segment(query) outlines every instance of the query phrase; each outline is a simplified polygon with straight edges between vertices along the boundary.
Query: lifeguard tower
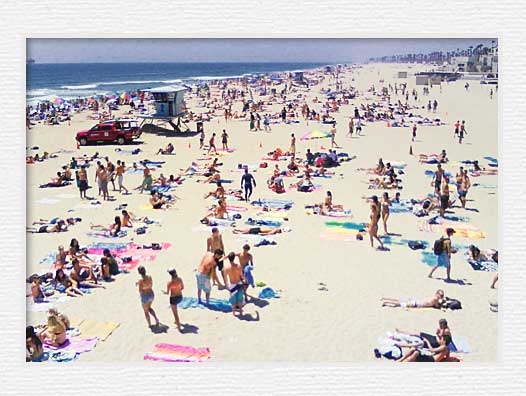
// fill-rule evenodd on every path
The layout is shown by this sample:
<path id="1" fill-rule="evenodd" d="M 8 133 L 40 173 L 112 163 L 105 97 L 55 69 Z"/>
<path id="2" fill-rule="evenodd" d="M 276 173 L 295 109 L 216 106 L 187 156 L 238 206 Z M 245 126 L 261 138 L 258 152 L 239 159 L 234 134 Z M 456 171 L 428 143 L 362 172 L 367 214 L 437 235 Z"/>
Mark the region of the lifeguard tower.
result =
<path id="1" fill-rule="evenodd" d="M 177 86 L 172 85 L 144 90 L 144 92 L 150 92 L 154 98 L 153 109 L 151 113 L 139 115 L 143 120 L 140 126 L 142 131 L 146 132 L 156 130 L 163 129 L 167 132 L 190 132 L 189 128 L 182 119 L 186 114 L 186 109 L 184 101 L 184 97 L 185 87 Z M 166 128 L 167 123 L 171 128 Z"/>
<path id="2" fill-rule="evenodd" d="M 292 84 L 295 86 L 308 86 L 308 84 L 304 76 L 304 71 L 302 70 L 292 71 L 293 79 Z"/>

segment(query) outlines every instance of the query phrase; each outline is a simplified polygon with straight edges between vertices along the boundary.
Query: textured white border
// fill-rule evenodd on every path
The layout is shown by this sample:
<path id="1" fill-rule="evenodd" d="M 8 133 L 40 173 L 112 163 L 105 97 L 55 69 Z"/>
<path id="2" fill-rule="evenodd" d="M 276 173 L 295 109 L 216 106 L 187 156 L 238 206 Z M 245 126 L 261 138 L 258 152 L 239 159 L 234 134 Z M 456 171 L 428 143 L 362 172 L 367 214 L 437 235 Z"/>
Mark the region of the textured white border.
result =
<path id="1" fill-rule="evenodd" d="M 0 3 L 0 57 L 2 124 L 0 134 L 0 162 L 3 178 L 0 208 L 0 245 L 3 271 L 0 279 L 1 301 L 0 320 L 3 335 L 0 339 L 1 395 L 14 395 L 34 393 L 115 394 L 255 394 L 278 395 L 332 394 L 431 395 L 524 394 L 526 349 L 524 341 L 526 305 L 523 299 L 526 274 L 523 262 L 524 250 L 525 200 L 521 196 L 525 186 L 526 145 L 524 117 L 526 79 L 525 52 L 524 3 L 510 0 L 492 1 L 373 1 L 350 4 L 346 0 L 291 2 L 245 0 L 238 4 L 225 0 L 140 2 L 120 1 L 61 2 L 53 8 L 51 2 L 29 0 L 21 4 L 5 1 Z M 333 366 L 264 364 L 212 365 L 193 367 L 173 366 L 115 365 L 31 366 L 22 362 L 24 315 L 23 281 L 25 265 L 25 223 L 24 104 L 25 37 L 423 37 L 500 37 L 501 86 L 499 90 L 502 116 L 500 149 L 501 259 L 504 268 L 501 286 L 501 363 L 497 365 L 357 365 Z"/>

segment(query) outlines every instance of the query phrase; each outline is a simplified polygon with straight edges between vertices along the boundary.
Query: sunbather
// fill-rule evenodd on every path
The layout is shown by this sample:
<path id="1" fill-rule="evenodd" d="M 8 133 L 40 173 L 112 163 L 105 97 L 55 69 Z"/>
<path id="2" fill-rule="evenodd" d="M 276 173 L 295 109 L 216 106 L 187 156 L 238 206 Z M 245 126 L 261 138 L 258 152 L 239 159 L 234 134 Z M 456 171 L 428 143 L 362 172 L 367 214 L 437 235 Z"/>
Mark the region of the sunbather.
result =
<path id="1" fill-rule="evenodd" d="M 444 335 L 439 341 L 439 347 L 432 347 L 428 339 L 424 338 L 424 344 L 429 350 L 430 354 L 424 353 L 421 348 L 412 348 L 403 356 L 396 361 L 401 362 L 435 362 L 448 361 L 450 357 L 450 351 L 448 346 L 451 341 L 451 335 Z"/>
<path id="2" fill-rule="evenodd" d="M 382 306 L 394 307 L 411 308 L 435 308 L 439 309 L 443 307 L 443 303 L 445 302 L 443 290 L 437 290 L 433 298 L 428 301 L 420 302 L 417 300 L 412 298 L 402 299 L 387 298 L 381 297 Z"/>
<path id="3" fill-rule="evenodd" d="M 65 324 L 58 318 L 58 316 L 48 312 L 47 324 L 44 328 L 40 333 L 39 336 L 42 342 L 46 342 L 53 346 L 57 347 L 63 345 L 67 341 L 67 337 L 66 332 L 67 328 Z"/>
<path id="4" fill-rule="evenodd" d="M 165 209 L 170 207 L 170 205 L 169 201 L 160 195 L 158 191 L 152 191 L 151 194 L 149 201 L 153 209 Z"/>
<path id="5" fill-rule="evenodd" d="M 45 233 L 64 232 L 68 229 L 66 224 L 65 221 L 61 220 L 54 224 L 44 225 L 43 225 L 37 228 L 33 227 L 28 227 L 26 228 L 27 232 L 36 233 Z"/>
<path id="6" fill-rule="evenodd" d="M 270 235 L 279 234 L 284 232 L 288 232 L 291 230 L 287 227 L 280 227 L 276 228 L 268 227 L 252 227 L 250 228 L 235 228 L 233 231 L 234 234 L 241 234 L 264 235 Z"/>
<path id="7" fill-rule="evenodd" d="M 81 290 L 74 286 L 74 285 L 70 278 L 66 275 L 62 269 L 57 269 L 54 280 L 55 285 L 55 289 L 59 292 L 64 293 L 71 297 L 83 296 L 84 294 Z"/>
<path id="8" fill-rule="evenodd" d="M 157 155 L 160 154 L 166 155 L 173 154 L 174 150 L 174 145 L 173 147 L 172 143 L 168 143 L 168 144 L 164 149 L 162 148 L 161 147 L 157 153 Z"/>
<path id="9" fill-rule="evenodd" d="M 41 361 L 44 351 L 42 342 L 36 333 L 33 326 L 26 326 L 26 362 L 37 362 Z"/>
<path id="10" fill-rule="evenodd" d="M 78 259 L 72 259 L 73 268 L 70 274 L 70 277 L 74 287 L 78 289 L 81 286 L 105 288 L 103 285 L 98 284 L 97 279 L 92 269 L 91 265 L 81 265 Z"/>
<path id="11" fill-rule="evenodd" d="M 114 237 L 118 235 L 121 230 L 122 225 L 121 220 L 119 216 L 115 216 L 114 221 L 114 223 L 108 226 L 100 225 L 95 225 L 91 224 L 90 227 L 92 230 L 95 229 L 103 232 L 102 236 L 107 236 Z"/>

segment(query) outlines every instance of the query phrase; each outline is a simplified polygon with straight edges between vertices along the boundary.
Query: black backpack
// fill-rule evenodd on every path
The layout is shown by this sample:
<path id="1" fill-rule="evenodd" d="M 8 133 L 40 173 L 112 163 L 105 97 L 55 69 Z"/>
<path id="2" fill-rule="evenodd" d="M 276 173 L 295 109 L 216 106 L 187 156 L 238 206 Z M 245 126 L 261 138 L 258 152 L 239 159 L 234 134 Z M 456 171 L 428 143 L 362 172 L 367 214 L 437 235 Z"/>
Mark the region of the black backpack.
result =
<path id="1" fill-rule="evenodd" d="M 444 240 L 446 240 L 442 237 L 441 239 L 435 240 L 433 248 L 434 254 L 438 256 L 442 254 L 444 250 Z"/>
<path id="2" fill-rule="evenodd" d="M 461 303 L 460 301 L 452 298 L 446 298 L 446 301 L 445 308 L 453 310 L 457 310 L 462 308 Z"/>

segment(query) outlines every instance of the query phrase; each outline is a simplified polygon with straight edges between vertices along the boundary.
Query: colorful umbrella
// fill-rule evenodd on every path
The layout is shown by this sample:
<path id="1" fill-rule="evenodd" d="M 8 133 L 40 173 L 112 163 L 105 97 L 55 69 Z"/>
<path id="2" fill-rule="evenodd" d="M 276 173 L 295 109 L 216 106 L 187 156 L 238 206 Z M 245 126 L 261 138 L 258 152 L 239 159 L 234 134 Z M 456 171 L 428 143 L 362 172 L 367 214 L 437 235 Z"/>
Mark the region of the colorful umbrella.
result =
<path id="1" fill-rule="evenodd" d="M 301 140 L 310 140 L 314 139 L 327 138 L 331 137 L 331 133 L 329 132 L 316 130 L 314 131 L 305 133 L 300 139 Z"/>
<path id="2" fill-rule="evenodd" d="M 55 104 L 59 104 L 63 102 L 64 100 L 61 98 L 58 97 L 54 98 L 50 101 Z"/>
<path id="3" fill-rule="evenodd" d="M 125 92 L 123 92 L 120 96 L 121 99 L 127 100 L 131 98 L 130 95 Z"/>
<path id="4" fill-rule="evenodd" d="M 113 95 L 106 95 L 106 98 L 109 99 L 113 99 L 117 96 Z"/>

